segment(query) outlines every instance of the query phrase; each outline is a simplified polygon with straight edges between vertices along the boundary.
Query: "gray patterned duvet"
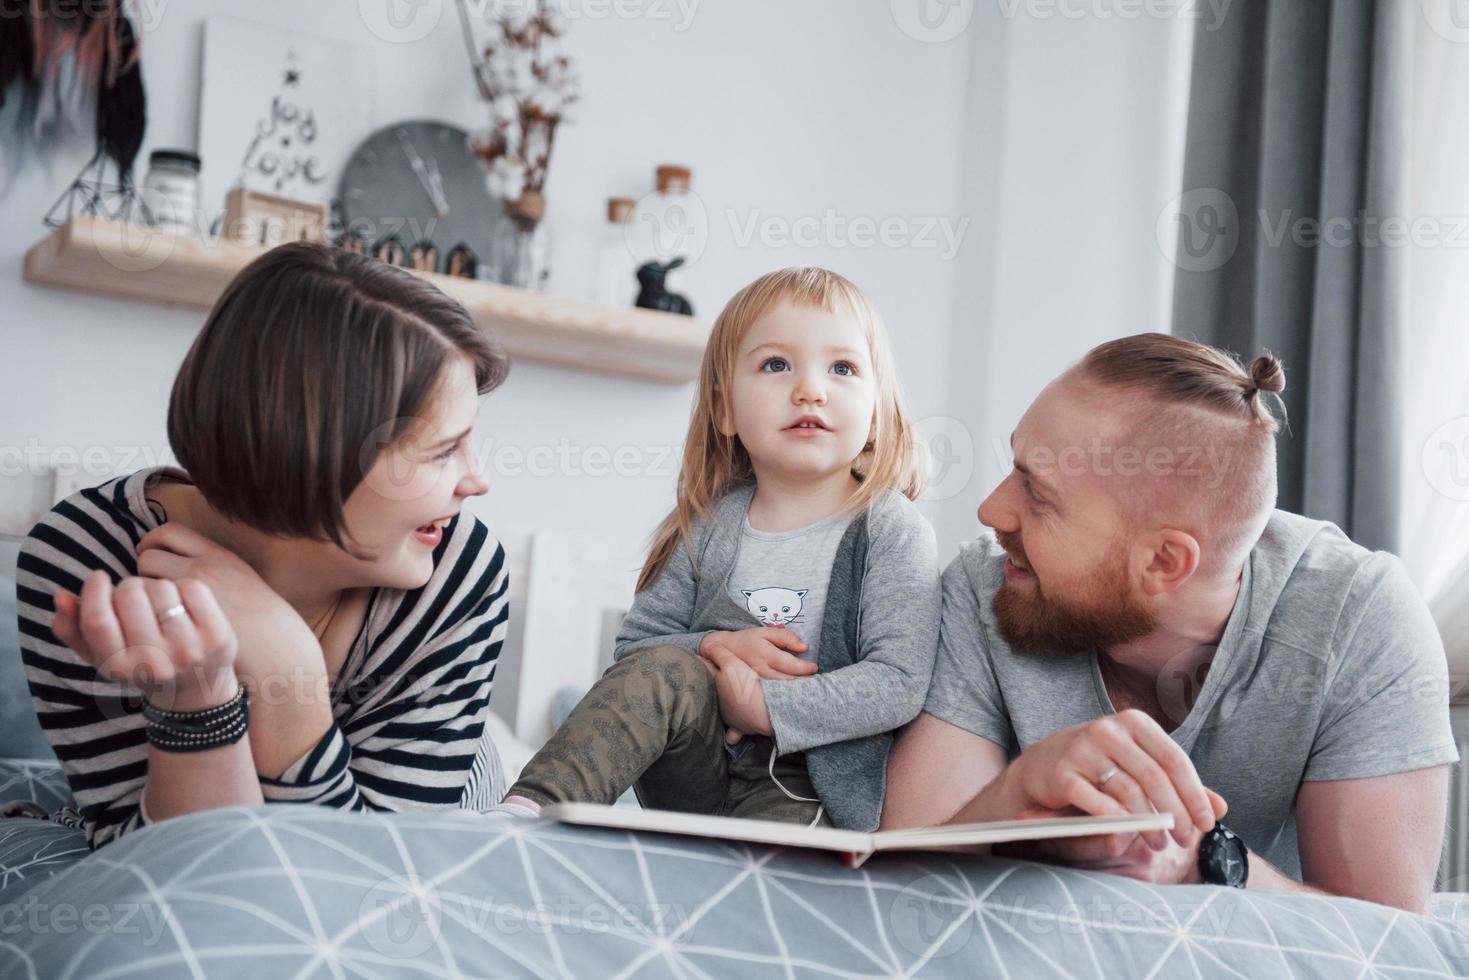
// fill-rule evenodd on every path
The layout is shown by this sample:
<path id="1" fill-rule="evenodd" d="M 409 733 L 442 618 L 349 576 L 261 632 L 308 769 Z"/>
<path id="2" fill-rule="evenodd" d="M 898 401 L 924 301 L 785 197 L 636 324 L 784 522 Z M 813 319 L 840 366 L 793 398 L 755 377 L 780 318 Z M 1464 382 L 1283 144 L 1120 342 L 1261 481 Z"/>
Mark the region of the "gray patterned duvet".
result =
<path id="1" fill-rule="evenodd" d="M 1469 977 L 1469 902 L 1444 896 L 1438 921 L 1349 900 L 1243 893 L 1208 887 L 1157 888 L 1111 877 L 1010 862 L 889 855 L 852 872 L 827 855 L 576 828 L 499 816 L 345 814 L 316 808 L 280 805 L 213 811 L 143 830 L 88 855 L 79 832 L 31 818 L 0 819 L 0 978 L 338 977 L 868 977 Z M 0 801 L 29 794 L 48 807 L 66 797 L 53 768 L 0 762 Z"/>

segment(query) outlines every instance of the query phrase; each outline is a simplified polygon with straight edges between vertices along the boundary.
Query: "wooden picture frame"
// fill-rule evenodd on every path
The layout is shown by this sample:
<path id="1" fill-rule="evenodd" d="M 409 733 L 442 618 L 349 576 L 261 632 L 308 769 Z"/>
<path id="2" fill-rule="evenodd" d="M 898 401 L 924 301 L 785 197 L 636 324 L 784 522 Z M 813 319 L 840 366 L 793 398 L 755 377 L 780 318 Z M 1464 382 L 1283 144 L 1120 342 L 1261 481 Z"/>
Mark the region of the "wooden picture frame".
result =
<path id="1" fill-rule="evenodd" d="M 224 217 L 224 237 L 242 244 L 262 244 L 271 247 L 293 241 L 326 242 L 329 208 L 326 204 L 299 200 L 237 186 L 227 194 Z"/>

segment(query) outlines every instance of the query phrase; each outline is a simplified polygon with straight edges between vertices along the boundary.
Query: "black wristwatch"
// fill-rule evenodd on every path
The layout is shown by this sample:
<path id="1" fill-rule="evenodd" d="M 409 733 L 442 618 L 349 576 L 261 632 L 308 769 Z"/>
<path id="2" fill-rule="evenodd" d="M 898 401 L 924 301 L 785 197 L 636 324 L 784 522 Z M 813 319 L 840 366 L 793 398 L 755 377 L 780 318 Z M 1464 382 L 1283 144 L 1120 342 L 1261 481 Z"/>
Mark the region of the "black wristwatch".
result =
<path id="1" fill-rule="evenodd" d="M 1222 824 L 1216 823 L 1215 828 L 1204 835 L 1200 841 L 1198 865 L 1203 883 L 1239 888 L 1245 888 L 1249 873 L 1248 850 L 1243 840 Z"/>

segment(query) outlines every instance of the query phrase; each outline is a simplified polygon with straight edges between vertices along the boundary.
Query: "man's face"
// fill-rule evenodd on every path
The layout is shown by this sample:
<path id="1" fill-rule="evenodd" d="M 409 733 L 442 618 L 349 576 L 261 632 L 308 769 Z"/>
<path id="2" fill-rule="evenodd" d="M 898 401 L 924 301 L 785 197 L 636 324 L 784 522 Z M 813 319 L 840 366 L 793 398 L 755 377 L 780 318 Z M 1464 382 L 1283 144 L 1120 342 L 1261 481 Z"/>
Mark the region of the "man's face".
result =
<path id="1" fill-rule="evenodd" d="M 1132 531 L 1116 480 L 1108 480 L 1107 450 L 1118 428 L 1117 413 L 1107 412 L 1107 400 L 1064 376 L 1047 388 L 1030 408 L 1013 433 L 1014 468 L 978 509 L 979 521 L 993 529 L 1006 552 L 1005 581 L 994 600 L 1000 634 L 1019 652 L 1099 651 L 1152 633 L 1157 622 L 1144 604 L 1133 562 Z"/>

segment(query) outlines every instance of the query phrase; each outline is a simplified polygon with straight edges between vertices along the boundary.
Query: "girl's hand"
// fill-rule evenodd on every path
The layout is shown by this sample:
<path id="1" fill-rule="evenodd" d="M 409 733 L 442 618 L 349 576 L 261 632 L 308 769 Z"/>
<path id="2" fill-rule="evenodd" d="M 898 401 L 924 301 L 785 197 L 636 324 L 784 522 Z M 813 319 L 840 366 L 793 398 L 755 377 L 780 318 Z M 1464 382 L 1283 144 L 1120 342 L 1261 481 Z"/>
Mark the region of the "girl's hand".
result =
<path id="1" fill-rule="evenodd" d="M 700 643 L 700 656 L 710 660 L 710 651 L 717 646 L 733 655 L 751 668 L 760 678 L 783 680 L 795 679 L 816 673 L 818 668 L 816 664 L 803 660 L 793 654 L 804 653 L 809 648 L 799 637 L 789 630 L 770 627 L 760 627 L 731 632 L 719 631 L 708 633 Z"/>
<path id="2" fill-rule="evenodd" d="M 704 660 L 713 675 L 719 696 L 721 716 L 728 727 L 726 742 L 734 745 L 747 734 L 773 735 L 772 725 L 761 685 L 761 680 L 754 670 L 738 657 L 721 645 L 711 645 L 709 655 Z"/>
<path id="3" fill-rule="evenodd" d="M 64 590 L 56 592 L 53 633 L 103 676 L 141 689 L 153 705 L 174 710 L 196 710 L 225 702 L 238 691 L 233 668 L 237 652 L 237 637 L 209 587 L 198 579 L 184 578 L 178 582 L 142 577 L 126 577 L 114 588 L 106 571 L 96 570 L 85 579 L 79 598 Z M 181 605 L 186 614 L 159 621 L 159 612 Z"/>
<path id="4" fill-rule="evenodd" d="M 247 674 L 286 673 L 298 665 L 325 673 L 319 645 L 302 617 L 238 555 L 184 526 L 170 521 L 144 534 L 137 547 L 139 574 L 176 582 L 194 578 L 208 586 L 238 637 L 241 672 Z"/>

